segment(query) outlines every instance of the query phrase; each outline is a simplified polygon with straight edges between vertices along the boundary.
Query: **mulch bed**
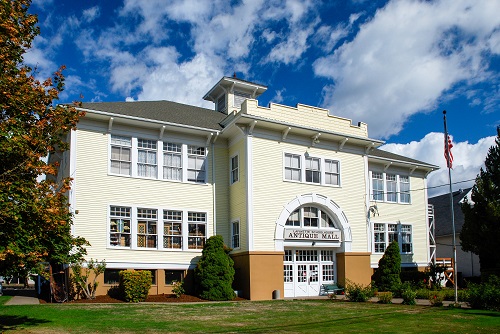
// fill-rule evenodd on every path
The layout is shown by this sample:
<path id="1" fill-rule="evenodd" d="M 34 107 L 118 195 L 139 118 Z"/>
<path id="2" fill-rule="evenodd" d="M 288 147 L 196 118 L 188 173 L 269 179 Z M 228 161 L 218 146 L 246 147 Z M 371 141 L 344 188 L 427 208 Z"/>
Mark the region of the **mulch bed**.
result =
<path id="1" fill-rule="evenodd" d="M 181 303 L 204 302 L 210 302 L 207 300 L 205 300 L 198 297 L 185 294 L 178 298 L 177 298 L 172 294 L 161 294 L 159 295 L 149 295 L 146 300 L 146 302 L 165 303 Z M 112 297 L 108 295 L 103 295 L 101 296 L 96 296 L 96 298 L 91 300 L 87 299 L 79 299 L 66 302 L 71 304 L 76 303 L 125 303 L 125 301 L 118 299 Z M 237 297 L 232 301 L 242 301 L 247 299 Z M 47 303 L 47 301 L 40 299 L 40 303 Z"/>

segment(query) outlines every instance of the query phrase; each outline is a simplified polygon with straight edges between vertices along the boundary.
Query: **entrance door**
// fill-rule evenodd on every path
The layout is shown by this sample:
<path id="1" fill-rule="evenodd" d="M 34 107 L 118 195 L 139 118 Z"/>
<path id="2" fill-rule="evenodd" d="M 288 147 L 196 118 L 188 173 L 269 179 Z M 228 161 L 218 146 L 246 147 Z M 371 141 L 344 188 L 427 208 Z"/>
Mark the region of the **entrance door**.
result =
<path id="1" fill-rule="evenodd" d="M 284 297 L 294 297 L 317 296 L 320 294 L 320 287 L 322 283 L 333 283 L 335 267 L 334 260 L 334 252 L 330 250 L 291 249 L 286 249 L 284 259 Z"/>
<path id="2" fill-rule="evenodd" d="M 320 289 L 319 277 L 318 264 L 296 264 L 296 275 L 297 279 L 295 287 L 295 296 L 315 296 L 319 295 Z"/>

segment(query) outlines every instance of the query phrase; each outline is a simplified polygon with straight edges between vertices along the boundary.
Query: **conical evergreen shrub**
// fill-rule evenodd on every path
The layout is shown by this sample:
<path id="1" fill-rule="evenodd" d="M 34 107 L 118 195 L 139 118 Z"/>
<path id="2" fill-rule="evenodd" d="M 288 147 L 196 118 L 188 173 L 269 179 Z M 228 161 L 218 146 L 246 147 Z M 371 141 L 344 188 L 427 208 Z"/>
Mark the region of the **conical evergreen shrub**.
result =
<path id="1" fill-rule="evenodd" d="M 235 295 L 232 285 L 234 278 L 235 271 L 233 265 L 235 264 L 228 254 L 228 252 L 224 245 L 222 236 L 217 235 L 209 238 L 204 247 L 201 258 L 198 263 L 195 269 L 195 281 L 197 285 L 197 289 L 200 297 L 204 299 L 217 301 L 234 299 Z"/>
<path id="2" fill-rule="evenodd" d="M 401 272 L 401 259 L 399 245 L 396 241 L 392 241 L 389 245 L 385 251 L 384 254 L 378 263 L 378 268 L 372 276 L 373 285 L 380 291 L 386 291 L 397 292 L 401 284 L 401 280 L 400 276 Z"/>

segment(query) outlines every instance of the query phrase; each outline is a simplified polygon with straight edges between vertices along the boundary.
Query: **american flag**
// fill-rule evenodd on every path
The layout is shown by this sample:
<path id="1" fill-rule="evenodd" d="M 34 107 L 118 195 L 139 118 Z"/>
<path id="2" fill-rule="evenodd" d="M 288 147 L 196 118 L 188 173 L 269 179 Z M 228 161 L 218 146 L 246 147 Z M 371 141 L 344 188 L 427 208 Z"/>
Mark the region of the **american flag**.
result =
<path id="1" fill-rule="evenodd" d="M 453 148 L 452 141 L 449 135 L 445 138 L 444 153 L 445 160 L 447 161 L 447 167 L 450 168 L 454 168 L 452 167 L 453 161 L 453 155 L 451 151 L 452 146 Z"/>

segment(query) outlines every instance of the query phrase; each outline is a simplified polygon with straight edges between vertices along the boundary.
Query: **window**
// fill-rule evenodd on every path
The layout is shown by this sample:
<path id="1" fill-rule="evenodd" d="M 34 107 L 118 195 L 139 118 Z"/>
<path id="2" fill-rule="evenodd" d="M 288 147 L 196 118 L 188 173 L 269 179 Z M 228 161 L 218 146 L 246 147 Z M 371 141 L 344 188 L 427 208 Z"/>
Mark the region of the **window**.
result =
<path id="1" fill-rule="evenodd" d="M 322 267 L 322 280 L 323 282 L 328 281 L 333 282 L 334 280 L 334 265 L 332 264 L 323 264 Z"/>
<path id="2" fill-rule="evenodd" d="M 164 210 L 163 214 L 164 224 L 164 234 L 163 247 L 165 248 L 182 249 L 182 211 L 178 211 Z"/>
<path id="3" fill-rule="evenodd" d="M 293 282 L 293 265 L 289 264 L 285 264 L 284 267 L 284 282 L 287 283 Z"/>
<path id="4" fill-rule="evenodd" d="M 111 135 L 110 144 L 110 160 L 109 173 L 113 174 L 126 175 L 134 177 L 140 177 L 187 182 L 206 183 L 206 163 L 207 148 L 203 146 L 190 145 L 168 141 L 161 142 L 161 141 L 139 138 L 136 139 L 124 136 Z"/>
<path id="5" fill-rule="evenodd" d="M 239 221 L 234 221 L 236 222 L 232 222 L 231 226 L 232 242 L 232 248 L 239 248 L 240 246 L 240 226 Z"/>
<path id="6" fill-rule="evenodd" d="M 110 245 L 112 246 L 131 247 L 131 229 L 130 231 L 131 223 L 131 207 L 110 206 Z"/>
<path id="7" fill-rule="evenodd" d="M 411 253 L 412 251 L 412 234 L 411 225 L 401 225 L 401 252 L 404 253 Z"/>
<path id="8" fill-rule="evenodd" d="M 137 149 L 138 155 L 137 172 L 138 176 L 144 177 L 157 178 L 157 142 L 152 140 L 138 139 L 137 142 L 138 151 Z"/>
<path id="9" fill-rule="evenodd" d="M 399 176 L 400 196 L 400 202 L 403 203 L 410 203 L 410 188 L 409 177 L 407 176 Z"/>
<path id="10" fill-rule="evenodd" d="M 393 223 L 375 223 L 373 227 L 374 233 L 373 239 L 374 241 L 374 253 L 384 253 L 389 244 L 393 241 L 397 241 L 400 247 L 400 252 L 404 254 L 405 253 L 412 253 L 412 229 L 411 225 L 407 224 Z"/>
<path id="11" fill-rule="evenodd" d="M 302 211 L 299 209 L 292 212 L 292 213 L 288 218 L 286 222 L 286 226 L 293 226 L 300 227 L 301 225 L 300 212 Z"/>
<path id="12" fill-rule="evenodd" d="M 165 179 L 182 181 L 182 145 L 173 143 L 163 143 L 163 177 Z"/>
<path id="13" fill-rule="evenodd" d="M 373 172 L 372 175 L 372 199 L 376 201 L 383 201 L 384 199 L 384 191 L 383 178 L 383 174 L 381 173 Z"/>
<path id="14" fill-rule="evenodd" d="M 226 95 L 224 94 L 218 98 L 217 101 L 217 110 L 221 112 L 227 111 L 226 110 Z"/>
<path id="15" fill-rule="evenodd" d="M 409 176 L 405 176 L 401 175 L 378 172 L 371 172 L 372 190 L 372 200 L 377 201 L 383 201 L 395 203 L 410 203 L 411 196 L 410 195 L 410 183 Z"/>
<path id="16" fill-rule="evenodd" d="M 137 246 L 140 247 L 153 248 L 157 248 L 157 209 L 146 209 L 138 208 L 137 211 Z"/>
<path id="17" fill-rule="evenodd" d="M 202 249 L 205 243 L 206 239 L 206 214 L 198 212 L 188 212 L 188 249 Z"/>
<path id="18" fill-rule="evenodd" d="M 132 142 L 130 137 L 117 136 L 113 135 L 111 138 L 111 159 L 110 172 L 116 174 L 127 175 L 131 175 L 131 150 Z"/>
<path id="19" fill-rule="evenodd" d="M 314 207 L 304 207 L 303 210 L 303 214 L 304 216 L 303 221 L 304 227 L 317 227 L 319 226 L 319 222 L 318 209 Z"/>
<path id="20" fill-rule="evenodd" d="M 171 285 L 175 282 L 183 282 L 184 276 L 184 270 L 165 270 L 165 285 Z"/>
<path id="21" fill-rule="evenodd" d="M 394 174 L 386 174 L 386 187 L 387 197 L 386 197 L 388 202 L 397 202 L 397 188 L 396 175 Z"/>
<path id="22" fill-rule="evenodd" d="M 339 161 L 329 160 L 325 160 L 325 183 L 331 185 L 336 185 L 336 186 L 340 185 Z"/>
<path id="23" fill-rule="evenodd" d="M 301 156 L 299 155 L 289 154 L 285 154 L 285 179 L 288 180 L 297 181 L 301 181 Z"/>
<path id="24" fill-rule="evenodd" d="M 306 182 L 316 183 L 320 183 L 321 179 L 320 160 L 319 158 L 306 157 L 305 162 L 305 168 Z"/>
<path id="25" fill-rule="evenodd" d="M 341 182 L 340 177 L 340 162 L 336 160 L 326 159 L 319 157 L 311 157 L 307 152 L 304 155 L 298 154 L 284 153 L 284 180 L 302 182 L 332 186 L 340 186 Z"/>
<path id="26" fill-rule="evenodd" d="M 119 273 L 121 271 L 126 269 L 105 269 L 104 274 L 104 284 L 118 284 L 120 280 Z"/>
<path id="27" fill-rule="evenodd" d="M 252 97 L 251 94 L 238 91 L 234 91 L 234 102 L 233 106 L 237 108 L 240 108 L 242 103 L 247 99 Z"/>
<path id="28" fill-rule="evenodd" d="M 291 213 L 286 222 L 285 225 L 288 226 L 307 228 L 335 228 L 334 222 L 328 214 L 317 207 L 305 206 L 298 209 Z"/>
<path id="29" fill-rule="evenodd" d="M 197 146 L 188 145 L 188 181 L 200 183 L 205 183 L 205 168 L 206 152 L 206 148 Z"/>
<path id="30" fill-rule="evenodd" d="M 230 183 L 232 184 L 238 181 L 239 179 L 239 157 L 237 154 L 230 159 Z"/>
<path id="31" fill-rule="evenodd" d="M 385 224 L 376 224 L 378 223 L 374 224 L 374 249 L 375 253 L 382 253 L 384 252 L 386 247 L 385 230 Z"/>
<path id="32" fill-rule="evenodd" d="M 109 241 L 110 247 L 122 248 L 126 247 L 136 249 L 184 251 L 190 249 L 202 249 L 207 238 L 207 213 L 203 212 L 192 212 L 181 210 L 174 210 L 159 208 L 151 208 L 116 206 L 110 206 L 110 219 L 109 217 L 110 234 Z"/>

